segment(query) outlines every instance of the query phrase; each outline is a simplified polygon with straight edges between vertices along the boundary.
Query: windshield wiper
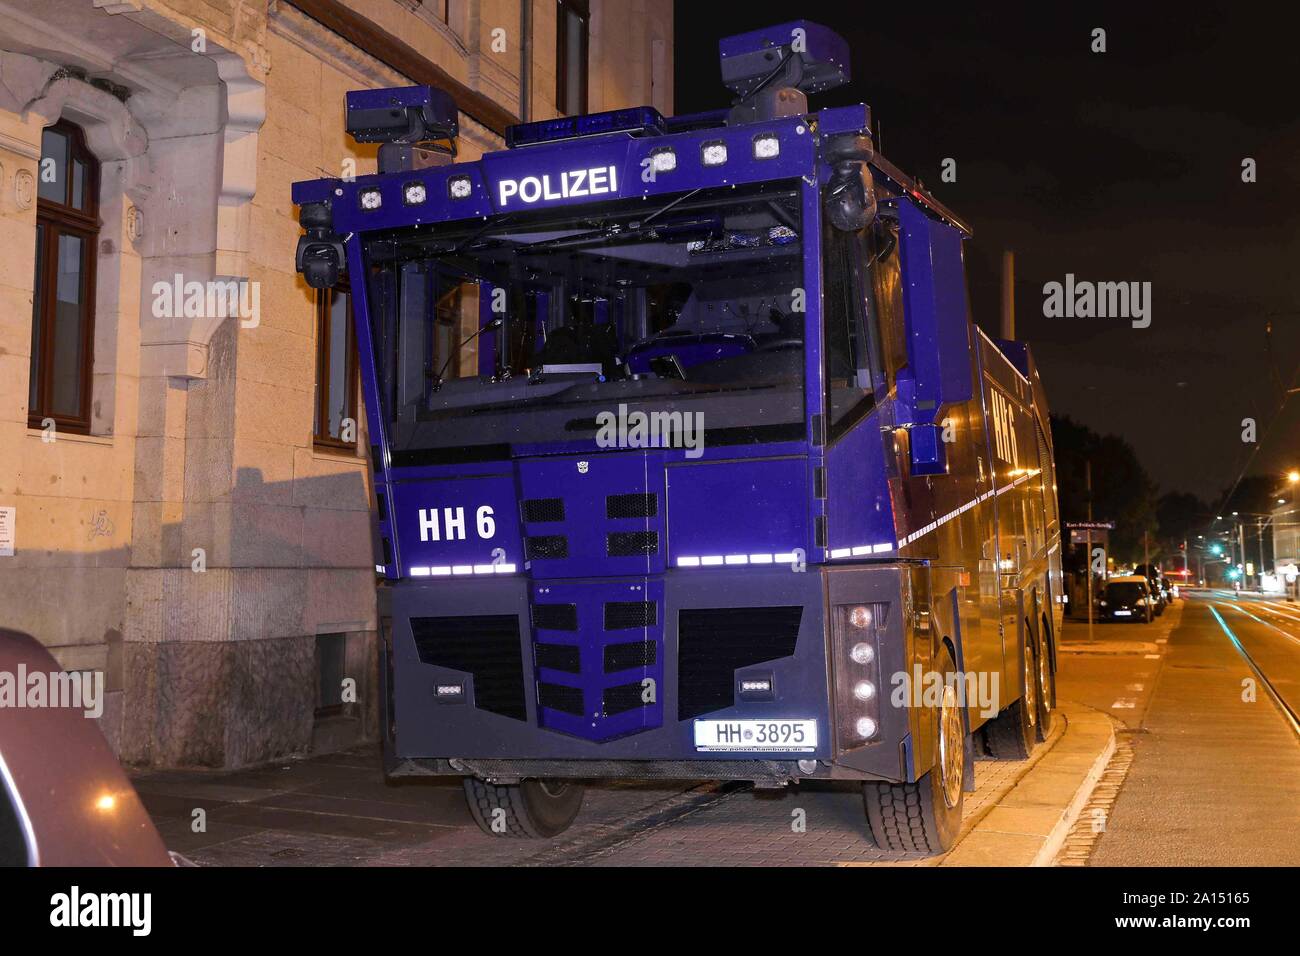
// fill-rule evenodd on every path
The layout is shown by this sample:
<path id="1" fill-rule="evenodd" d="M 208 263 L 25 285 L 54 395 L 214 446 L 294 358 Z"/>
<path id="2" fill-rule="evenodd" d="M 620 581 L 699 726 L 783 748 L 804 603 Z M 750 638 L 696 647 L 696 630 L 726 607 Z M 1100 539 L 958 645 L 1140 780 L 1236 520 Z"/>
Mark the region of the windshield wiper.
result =
<path id="1" fill-rule="evenodd" d="M 458 357 L 462 349 L 485 332 L 500 327 L 504 320 L 500 317 L 495 317 L 462 341 L 450 355 L 439 370 L 433 377 L 432 391 L 437 392 L 441 389 L 443 382 L 443 375 L 453 360 Z"/>
<path id="2" fill-rule="evenodd" d="M 623 228 L 615 224 L 608 225 L 600 229 L 577 235 L 558 238 L 531 244 L 518 251 L 525 254 L 559 248 L 576 248 L 596 242 L 601 242 L 613 238 L 622 238 L 638 235 L 648 231 L 653 220 L 700 192 L 702 188 L 696 188 L 678 197 L 627 228 Z"/>

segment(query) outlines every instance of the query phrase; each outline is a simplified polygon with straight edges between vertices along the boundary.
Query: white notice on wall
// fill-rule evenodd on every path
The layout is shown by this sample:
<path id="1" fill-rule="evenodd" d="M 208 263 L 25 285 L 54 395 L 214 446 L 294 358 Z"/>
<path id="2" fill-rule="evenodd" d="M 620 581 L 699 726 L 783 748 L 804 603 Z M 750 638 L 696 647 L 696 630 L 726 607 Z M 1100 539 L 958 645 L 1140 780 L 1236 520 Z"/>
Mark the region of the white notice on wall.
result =
<path id="1" fill-rule="evenodd" d="M 0 556 L 13 556 L 15 552 L 15 533 L 16 507 L 0 507 Z"/>

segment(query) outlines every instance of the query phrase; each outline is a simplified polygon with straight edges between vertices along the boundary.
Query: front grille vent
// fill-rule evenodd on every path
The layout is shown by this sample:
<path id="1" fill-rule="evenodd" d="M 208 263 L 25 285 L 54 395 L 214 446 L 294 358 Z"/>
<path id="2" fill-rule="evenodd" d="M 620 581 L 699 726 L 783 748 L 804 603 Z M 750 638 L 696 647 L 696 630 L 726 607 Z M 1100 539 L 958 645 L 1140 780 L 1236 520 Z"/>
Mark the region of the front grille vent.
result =
<path id="1" fill-rule="evenodd" d="M 525 523 L 539 523 L 563 521 L 565 517 L 564 501 L 560 498 L 548 498 L 525 499 L 521 503 L 522 518 Z"/>
<path id="2" fill-rule="evenodd" d="M 544 682 L 539 682 L 537 686 L 538 704 L 543 707 L 581 717 L 584 713 L 584 709 L 581 688 Z"/>
<path id="3" fill-rule="evenodd" d="M 653 641 L 638 641 L 606 645 L 604 649 L 604 671 L 610 673 L 637 668 L 653 667 L 657 659 L 657 644 Z"/>
<path id="4" fill-rule="evenodd" d="M 514 615 L 483 615 L 477 616 L 411 618 L 411 628 L 419 658 L 423 663 L 470 674 L 473 679 L 474 701 L 477 708 L 518 720 L 526 719 L 524 691 L 523 658 L 520 646 L 519 619 Z"/>
<path id="5" fill-rule="evenodd" d="M 578 625 L 577 608 L 575 604 L 553 604 L 534 604 L 531 609 L 532 621 L 534 627 L 541 630 L 577 631 Z"/>
<path id="6" fill-rule="evenodd" d="M 618 602 L 606 602 L 604 606 L 604 627 L 606 631 L 648 627 L 657 625 L 657 604 L 652 601 L 620 601 Z"/>
<path id="7" fill-rule="evenodd" d="M 648 518 L 657 516 L 657 495 L 650 493 L 632 493 L 606 496 L 606 514 L 609 519 Z"/>
<path id="8" fill-rule="evenodd" d="M 575 645 L 571 645 L 537 642 L 535 646 L 535 653 L 536 663 L 538 667 L 575 674 L 580 672 L 580 655 L 579 648 Z"/>
<path id="9" fill-rule="evenodd" d="M 525 537 L 525 547 L 528 560 L 549 559 L 560 559 L 568 557 L 568 540 L 566 536 L 560 535 L 544 535 Z"/>
<path id="10" fill-rule="evenodd" d="M 734 705 L 735 673 L 738 669 L 794 655 L 802 612 L 799 606 L 773 607 L 687 609 L 679 612 L 678 699 L 680 721 Z"/>
<path id="11" fill-rule="evenodd" d="M 657 553 L 659 548 L 659 537 L 657 532 L 649 531 L 639 531 L 635 532 L 615 532 L 607 535 L 607 554 L 611 557 L 621 557 L 647 555 L 653 555 Z"/>
<path id="12" fill-rule="evenodd" d="M 646 706 L 648 702 L 644 698 L 645 689 L 640 681 L 607 688 L 603 691 L 602 709 L 603 715 L 608 717 Z"/>

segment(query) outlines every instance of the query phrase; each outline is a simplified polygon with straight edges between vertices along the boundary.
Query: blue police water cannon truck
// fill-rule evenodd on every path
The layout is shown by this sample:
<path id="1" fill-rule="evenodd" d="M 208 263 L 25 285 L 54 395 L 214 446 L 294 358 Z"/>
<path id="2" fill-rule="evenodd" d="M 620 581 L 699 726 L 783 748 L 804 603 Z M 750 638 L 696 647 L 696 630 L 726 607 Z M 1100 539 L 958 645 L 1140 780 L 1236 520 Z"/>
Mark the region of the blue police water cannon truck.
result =
<path id="1" fill-rule="evenodd" d="M 875 151 L 866 105 L 810 111 L 807 96 L 848 82 L 848 44 L 826 28 L 802 20 L 721 40 L 722 79 L 735 98 L 730 109 L 669 118 L 646 106 L 511 126 L 503 150 L 456 162 L 457 109 L 446 95 L 426 87 L 348 93 L 348 130 L 358 142 L 380 142 L 378 174 L 294 184 L 303 229 L 296 262 L 310 286 L 351 296 L 374 477 L 384 752 L 389 775 L 459 775 L 478 824 L 498 836 L 549 837 L 565 829 L 581 809 L 584 781 L 607 779 L 738 780 L 775 788 L 810 779 L 861 787 L 870 835 L 888 850 L 938 854 L 953 845 L 977 752 L 1023 758 L 1049 728 L 1063 593 L 1052 450 L 1045 396 L 1027 346 L 988 338 L 971 322 L 962 259 L 968 226 Z"/>

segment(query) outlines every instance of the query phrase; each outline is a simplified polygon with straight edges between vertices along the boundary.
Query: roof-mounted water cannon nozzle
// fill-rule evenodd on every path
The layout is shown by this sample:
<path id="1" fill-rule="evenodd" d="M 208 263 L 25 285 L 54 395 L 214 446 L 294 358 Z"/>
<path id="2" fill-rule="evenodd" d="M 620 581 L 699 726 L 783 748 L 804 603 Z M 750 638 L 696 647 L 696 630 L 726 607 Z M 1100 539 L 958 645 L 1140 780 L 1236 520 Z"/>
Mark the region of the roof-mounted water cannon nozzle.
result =
<path id="1" fill-rule="evenodd" d="M 380 173 L 404 171 L 449 163 L 455 155 L 458 130 L 458 111 L 455 103 L 445 91 L 427 86 L 351 91 L 346 94 L 346 131 L 358 143 L 380 143 L 379 168 Z"/>
<path id="2" fill-rule="evenodd" d="M 728 118 L 729 126 L 802 114 L 808 111 L 806 94 L 821 92 L 847 83 L 850 77 L 848 44 L 842 37 L 820 24 L 800 20 L 721 39 L 719 47 L 723 83 L 737 96 Z"/>

